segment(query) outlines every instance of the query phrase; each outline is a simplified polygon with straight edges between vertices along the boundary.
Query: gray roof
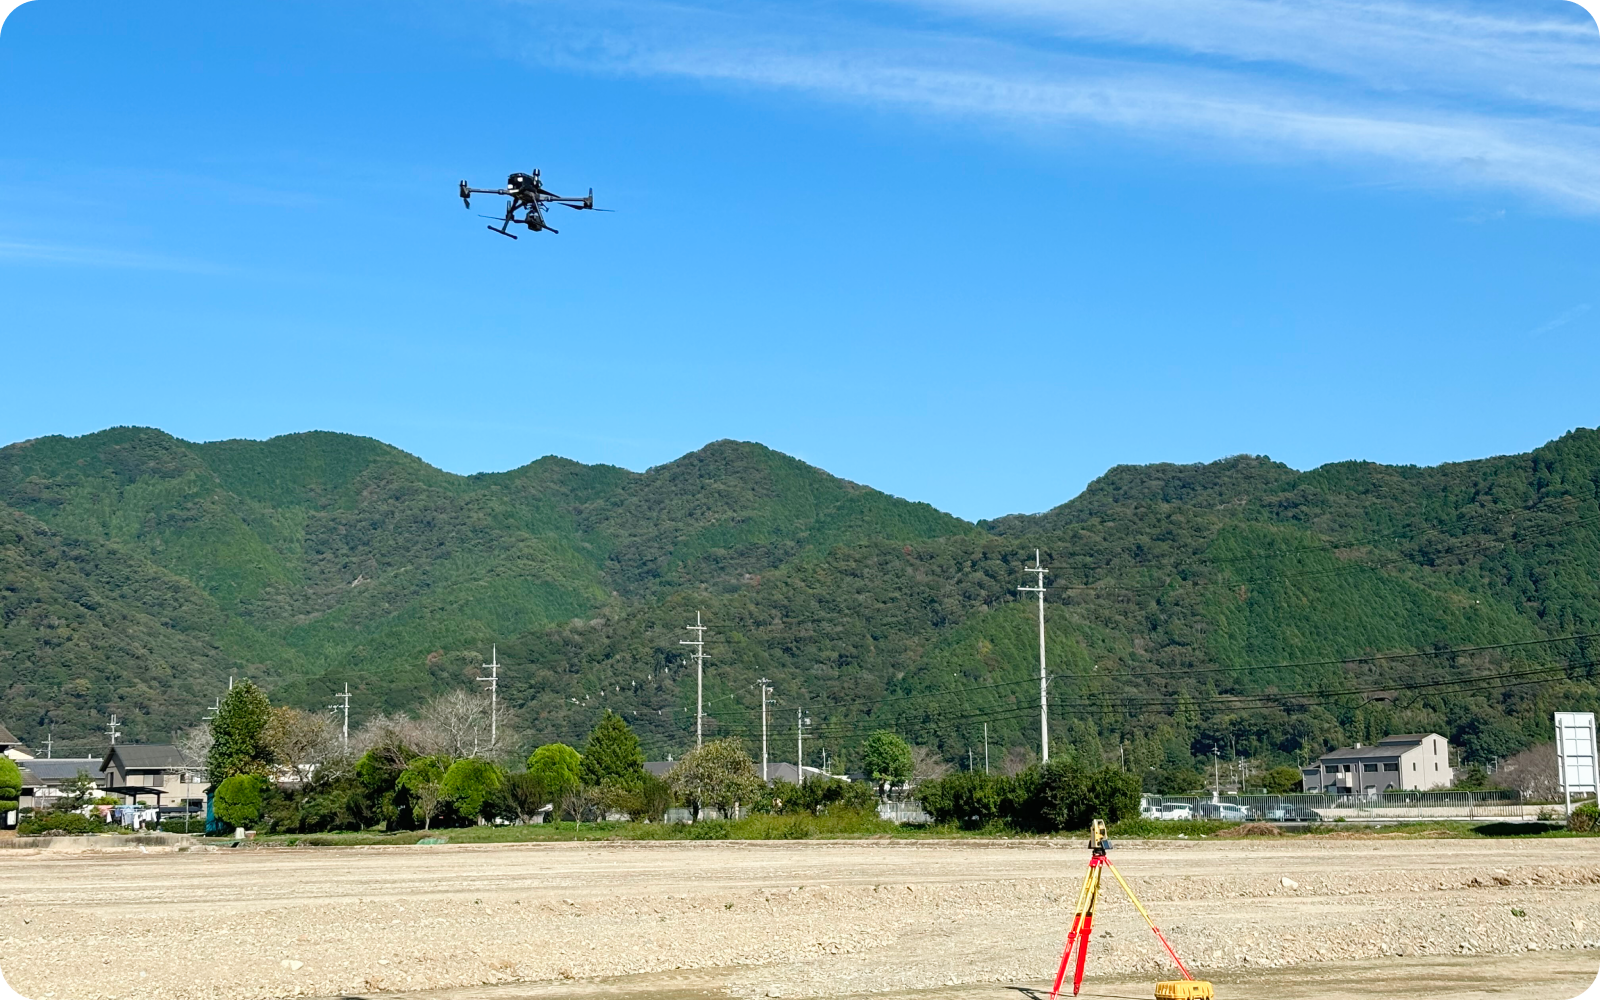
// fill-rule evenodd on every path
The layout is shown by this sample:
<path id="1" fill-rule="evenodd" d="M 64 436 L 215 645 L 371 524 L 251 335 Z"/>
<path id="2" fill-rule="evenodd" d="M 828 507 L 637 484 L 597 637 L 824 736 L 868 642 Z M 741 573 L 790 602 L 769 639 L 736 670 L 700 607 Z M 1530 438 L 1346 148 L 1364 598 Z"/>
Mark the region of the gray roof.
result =
<path id="1" fill-rule="evenodd" d="M 1379 745 L 1356 748 L 1343 748 L 1321 755 L 1320 760 L 1381 759 L 1396 759 L 1409 747 L 1392 745 L 1388 746 Z"/>
<path id="2" fill-rule="evenodd" d="M 1438 734 L 1398 734 L 1385 737 L 1379 741 L 1379 745 L 1405 744 L 1418 745 L 1430 737 L 1434 737 Z"/>
<path id="3" fill-rule="evenodd" d="M 12 746 L 21 746 L 21 741 L 15 738 L 13 734 L 2 724 L 0 724 L 0 748 Z"/>
<path id="4" fill-rule="evenodd" d="M 187 765 L 181 753 L 175 745 L 165 744 L 142 745 L 138 744 L 113 745 L 102 760 L 102 767 L 107 767 L 114 754 L 124 770 L 142 770 L 165 769 L 180 770 L 187 769 Z"/>
<path id="5" fill-rule="evenodd" d="M 34 778 L 34 785 L 53 785 L 75 777 L 79 771 L 85 771 L 97 779 L 101 778 L 100 760 L 96 758 L 64 758 L 42 759 L 37 758 L 26 762 L 21 766 L 26 773 Z"/>

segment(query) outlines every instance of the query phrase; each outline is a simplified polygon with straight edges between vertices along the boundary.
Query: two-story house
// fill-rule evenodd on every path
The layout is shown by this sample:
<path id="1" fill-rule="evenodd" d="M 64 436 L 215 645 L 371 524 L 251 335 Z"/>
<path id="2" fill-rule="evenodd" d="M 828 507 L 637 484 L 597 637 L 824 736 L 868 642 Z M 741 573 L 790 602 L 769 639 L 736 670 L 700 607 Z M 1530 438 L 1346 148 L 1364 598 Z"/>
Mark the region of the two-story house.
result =
<path id="1" fill-rule="evenodd" d="M 109 794 L 127 796 L 133 804 L 182 805 L 203 808 L 206 782 L 204 773 L 187 764 L 175 745 L 153 745 L 125 744 L 111 746 L 101 761 L 105 789 Z"/>
<path id="2" fill-rule="evenodd" d="M 1375 745 L 1339 749 L 1324 755 L 1314 764 L 1302 768 L 1304 790 L 1309 793 L 1338 794 L 1381 794 L 1386 791 L 1423 790 L 1446 787 L 1453 783 L 1453 773 L 1449 761 L 1449 744 L 1445 737 L 1431 733 L 1395 735 L 1383 738 Z"/>

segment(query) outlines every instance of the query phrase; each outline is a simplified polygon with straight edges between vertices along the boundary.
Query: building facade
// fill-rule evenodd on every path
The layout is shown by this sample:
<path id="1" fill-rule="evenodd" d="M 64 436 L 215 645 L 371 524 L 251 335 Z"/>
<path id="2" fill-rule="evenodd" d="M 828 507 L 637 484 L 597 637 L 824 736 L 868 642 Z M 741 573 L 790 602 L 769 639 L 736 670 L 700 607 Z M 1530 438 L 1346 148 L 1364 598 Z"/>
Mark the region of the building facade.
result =
<path id="1" fill-rule="evenodd" d="M 206 775 L 187 764 L 176 745 L 112 745 L 102 760 L 103 784 L 109 794 L 126 796 L 134 804 L 182 806 L 204 809 Z"/>
<path id="2" fill-rule="evenodd" d="M 1450 786 L 1453 782 L 1448 740 L 1436 733 L 1395 735 L 1384 738 L 1374 745 L 1339 749 L 1324 755 L 1314 764 L 1302 768 L 1304 790 L 1309 793 L 1378 795 L 1388 791 L 1422 791 Z"/>

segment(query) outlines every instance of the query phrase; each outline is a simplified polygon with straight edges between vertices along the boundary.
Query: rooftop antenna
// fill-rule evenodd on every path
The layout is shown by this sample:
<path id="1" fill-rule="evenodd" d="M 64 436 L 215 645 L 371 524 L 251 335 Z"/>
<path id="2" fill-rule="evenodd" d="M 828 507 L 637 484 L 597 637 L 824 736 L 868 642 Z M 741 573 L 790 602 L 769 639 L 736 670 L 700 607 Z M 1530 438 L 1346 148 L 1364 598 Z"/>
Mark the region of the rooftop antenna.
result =
<path id="1" fill-rule="evenodd" d="M 349 722 L 350 694 L 348 684 L 346 681 L 343 693 L 335 694 L 335 699 L 340 703 L 328 706 L 331 711 L 342 711 L 343 718 L 342 733 L 342 746 L 348 752 L 349 734 Z"/>
<path id="2" fill-rule="evenodd" d="M 497 744 L 497 699 L 498 677 L 497 645 L 492 647 L 491 663 L 481 665 L 485 668 L 491 669 L 491 676 L 485 677 L 480 675 L 476 680 L 488 684 L 491 695 L 491 748 Z"/>
<path id="3" fill-rule="evenodd" d="M 111 745 L 115 746 L 117 740 L 121 734 L 118 728 L 118 723 L 117 716 L 113 713 L 110 717 L 110 721 L 107 730 Z"/>
<path id="4" fill-rule="evenodd" d="M 767 716 L 768 696 L 771 692 L 770 679 L 763 677 L 756 682 L 761 686 L 762 708 L 762 778 L 764 782 L 769 780 L 768 769 L 768 721 Z"/>
<path id="5" fill-rule="evenodd" d="M 1036 549 L 1035 566 L 1025 567 L 1024 572 L 1037 575 L 1037 585 L 1019 587 L 1018 592 L 1030 592 L 1038 594 L 1038 619 L 1039 641 L 1041 731 L 1041 763 L 1047 763 L 1049 759 L 1046 658 L 1045 643 L 1044 596 L 1046 588 L 1044 578 L 1047 571 L 1042 565 L 1039 550 Z"/>
<path id="6" fill-rule="evenodd" d="M 701 620 L 701 613 L 697 611 L 696 624 L 684 627 L 685 629 L 696 633 L 696 638 L 692 640 L 680 640 L 680 644 L 695 647 L 695 652 L 691 654 L 696 663 L 697 677 L 696 747 L 702 746 L 703 740 L 703 685 L 704 633 L 706 629 Z"/>

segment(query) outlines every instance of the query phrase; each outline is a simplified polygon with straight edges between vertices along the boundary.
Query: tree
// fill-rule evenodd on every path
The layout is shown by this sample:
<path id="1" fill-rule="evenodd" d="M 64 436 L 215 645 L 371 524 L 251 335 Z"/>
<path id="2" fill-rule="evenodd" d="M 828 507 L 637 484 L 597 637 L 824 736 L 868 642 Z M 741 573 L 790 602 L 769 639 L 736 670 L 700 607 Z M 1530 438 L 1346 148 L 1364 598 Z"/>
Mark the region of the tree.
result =
<path id="1" fill-rule="evenodd" d="M 98 790 L 95 778 L 86 770 L 80 769 L 73 778 L 65 779 L 60 786 L 63 797 L 59 805 L 60 810 L 75 811 L 90 803 L 96 796 Z"/>
<path id="2" fill-rule="evenodd" d="M 869 736 L 863 747 L 863 757 L 869 775 L 879 783 L 879 795 L 883 796 L 896 785 L 902 784 L 910 780 L 914 772 L 914 762 L 912 750 L 905 740 L 888 731 L 880 731 Z"/>
<path id="3" fill-rule="evenodd" d="M 490 802 L 502 786 L 503 776 L 499 768 L 491 762 L 473 758 L 468 758 L 453 762 L 445 772 L 440 783 L 440 790 L 443 797 L 449 800 L 459 815 L 464 819 L 475 820 L 481 818 L 486 803 Z"/>
<path id="4" fill-rule="evenodd" d="M 234 686 L 222 700 L 217 716 L 212 721 L 213 744 L 208 755 L 209 781 L 219 784 L 230 777 L 240 774 L 266 775 L 273 762 L 271 747 L 267 741 L 267 729 L 271 719 L 271 705 L 266 695 L 250 681 L 246 680 Z"/>
<path id="5" fill-rule="evenodd" d="M 731 816 L 737 803 L 752 801 L 764 785 L 740 738 L 731 737 L 710 742 L 685 754 L 667 776 L 672 789 L 689 805 L 697 820 L 703 808 L 714 807 L 725 817 Z"/>
<path id="6" fill-rule="evenodd" d="M 237 773 L 226 778 L 218 784 L 213 801 L 213 811 L 217 819 L 226 824 L 238 828 L 251 828 L 261 819 L 263 804 L 263 793 L 266 780 L 259 775 L 248 773 Z"/>
<path id="7" fill-rule="evenodd" d="M 8 758 L 0 754 L 0 824 L 6 821 L 5 815 L 18 809 L 22 783 L 21 772 L 17 765 Z"/>
<path id="8" fill-rule="evenodd" d="M 553 743 L 538 747 L 528 759 L 528 772 L 540 782 L 551 802 L 558 800 L 571 788 L 581 785 L 581 757 L 576 750 L 565 744 Z"/>
<path id="9" fill-rule="evenodd" d="M 442 785 L 446 771 L 452 762 L 446 757 L 424 756 L 413 759 L 397 779 L 396 786 L 408 792 L 411 798 L 414 818 L 422 822 L 425 831 L 431 828 L 431 821 L 437 813 L 444 796 Z"/>
<path id="10" fill-rule="evenodd" d="M 1263 778 L 1266 791 L 1270 794 L 1284 795 L 1302 792 L 1302 774 L 1298 768 L 1286 766 L 1272 768 Z"/>
<path id="11" fill-rule="evenodd" d="M 262 737 L 275 765 L 293 770 L 302 781 L 309 781 L 318 770 L 343 751 L 339 731 L 331 718 L 324 714 L 315 714 L 288 707 L 274 708 Z"/>
<path id="12" fill-rule="evenodd" d="M 415 731 L 419 744 L 416 749 L 427 754 L 448 756 L 454 759 L 480 756 L 490 751 L 490 711 L 486 700 L 477 692 L 469 693 L 458 688 L 433 698 L 421 709 Z"/>
<path id="13" fill-rule="evenodd" d="M 520 822 L 525 823 L 531 822 L 541 808 L 551 802 L 551 797 L 547 795 L 542 781 L 530 772 L 519 772 L 507 775 L 503 787 L 507 803 Z"/>
<path id="14" fill-rule="evenodd" d="M 637 788 L 644 783 L 644 758 L 637 737 L 622 717 L 607 710 L 589 734 L 582 758 L 580 775 L 585 784 L 596 786 L 610 784 L 623 788 Z"/>

